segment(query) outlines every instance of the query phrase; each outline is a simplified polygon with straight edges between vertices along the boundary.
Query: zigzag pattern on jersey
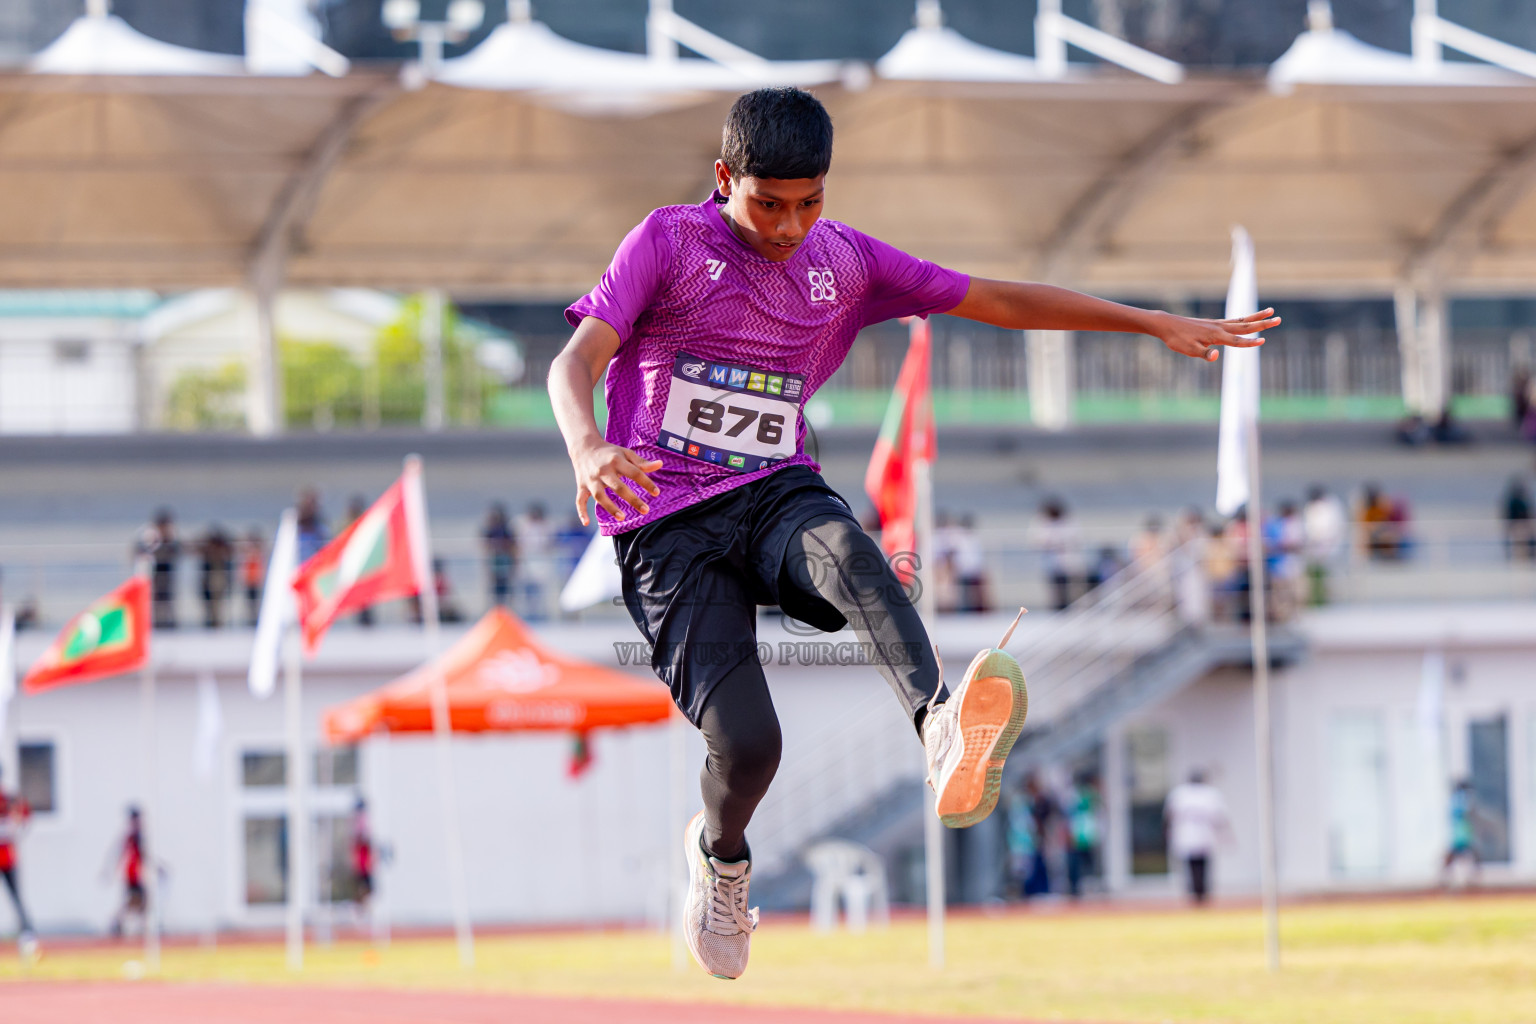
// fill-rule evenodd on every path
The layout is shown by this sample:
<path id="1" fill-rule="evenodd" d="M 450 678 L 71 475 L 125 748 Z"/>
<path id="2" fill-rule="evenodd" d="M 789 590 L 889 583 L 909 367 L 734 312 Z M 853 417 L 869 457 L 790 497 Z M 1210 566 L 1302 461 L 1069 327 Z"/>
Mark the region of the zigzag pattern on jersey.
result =
<path id="1" fill-rule="evenodd" d="M 606 394 L 609 412 L 606 439 L 664 464 L 652 477 L 661 491 L 646 514 L 617 523 L 599 508 L 598 515 L 605 534 L 630 530 L 791 464 L 816 464 L 804 454 L 805 422 L 800 420 L 794 456 L 769 469 L 745 473 L 681 456 L 655 444 L 667 403 L 675 357 L 680 352 L 720 362 L 806 376 L 800 407 L 839 368 L 863 323 L 870 274 L 861 249 L 838 222 L 819 220 L 790 261 L 768 261 L 730 234 L 713 202 L 664 208 L 653 214 L 670 237 L 672 256 L 665 284 L 654 305 L 638 318 L 628 342 L 621 347 L 608 371 Z M 813 302 L 811 272 L 830 272 L 834 299 Z M 709 260 L 725 262 L 717 280 L 709 273 Z"/>

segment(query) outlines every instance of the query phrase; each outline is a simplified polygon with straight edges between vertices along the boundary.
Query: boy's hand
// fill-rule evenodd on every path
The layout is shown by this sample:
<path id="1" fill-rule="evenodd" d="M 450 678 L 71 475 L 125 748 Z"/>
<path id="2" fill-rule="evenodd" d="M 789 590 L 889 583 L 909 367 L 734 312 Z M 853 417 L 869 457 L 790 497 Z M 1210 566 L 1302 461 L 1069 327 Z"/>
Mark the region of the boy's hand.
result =
<path id="1" fill-rule="evenodd" d="M 660 460 L 645 461 L 631 450 L 610 443 L 598 442 L 571 452 L 577 486 L 576 507 L 583 526 L 591 526 L 587 502 L 594 500 L 618 521 L 626 520 L 627 511 L 609 495 L 609 491 L 642 515 L 649 511 L 648 505 L 629 485 L 628 481 L 633 481 L 647 494 L 653 497 L 659 495 L 659 489 L 647 475 L 660 469 L 663 464 Z"/>
<path id="2" fill-rule="evenodd" d="M 1213 320 L 1184 317 L 1165 312 L 1157 315 L 1152 332 L 1171 350 L 1195 358 L 1213 362 L 1218 358 L 1220 346 L 1241 347 L 1254 347 L 1264 344 L 1263 337 L 1247 337 L 1281 324 L 1281 319 L 1273 315 L 1273 309 L 1266 309 L 1241 318 Z"/>

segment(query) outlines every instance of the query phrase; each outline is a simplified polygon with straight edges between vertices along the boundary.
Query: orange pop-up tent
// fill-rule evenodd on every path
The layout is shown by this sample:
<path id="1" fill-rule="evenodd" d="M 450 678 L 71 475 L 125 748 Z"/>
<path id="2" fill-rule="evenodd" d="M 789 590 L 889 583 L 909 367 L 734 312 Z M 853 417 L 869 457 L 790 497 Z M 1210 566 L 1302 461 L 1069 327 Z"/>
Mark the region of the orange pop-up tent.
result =
<path id="1" fill-rule="evenodd" d="M 667 721 L 673 704 L 665 687 L 565 655 L 544 645 L 518 618 L 496 607 L 456 644 L 432 662 L 374 692 L 328 710 L 322 719 L 326 736 L 331 743 L 353 743 L 375 732 L 429 732 L 433 729 L 431 699 L 436 678 L 441 674 L 447 688 L 450 726 L 454 732 L 487 732 L 549 730 L 585 733 L 591 730 Z"/>

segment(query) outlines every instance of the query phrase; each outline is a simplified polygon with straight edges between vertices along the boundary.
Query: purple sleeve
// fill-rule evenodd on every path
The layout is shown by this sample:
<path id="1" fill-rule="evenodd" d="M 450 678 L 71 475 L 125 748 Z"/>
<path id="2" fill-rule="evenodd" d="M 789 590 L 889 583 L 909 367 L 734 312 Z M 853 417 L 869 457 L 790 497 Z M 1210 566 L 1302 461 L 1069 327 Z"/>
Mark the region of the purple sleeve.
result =
<path id="1" fill-rule="evenodd" d="M 584 317 L 594 316 L 608 323 L 619 335 L 621 344 L 628 340 L 639 317 L 654 301 L 661 290 L 671 258 L 671 246 L 665 230 L 656 213 L 652 213 L 625 237 L 596 287 L 566 309 L 566 319 L 573 328 L 579 326 Z"/>
<path id="2" fill-rule="evenodd" d="M 969 276 L 914 257 L 880 240 L 859 232 L 850 232 L 863 251 L 869 271 L 869 291 L 866 299 L 864 321 L 868 325 L 895 318 L 946 312 L 960 304 L 969 289 Z"/>

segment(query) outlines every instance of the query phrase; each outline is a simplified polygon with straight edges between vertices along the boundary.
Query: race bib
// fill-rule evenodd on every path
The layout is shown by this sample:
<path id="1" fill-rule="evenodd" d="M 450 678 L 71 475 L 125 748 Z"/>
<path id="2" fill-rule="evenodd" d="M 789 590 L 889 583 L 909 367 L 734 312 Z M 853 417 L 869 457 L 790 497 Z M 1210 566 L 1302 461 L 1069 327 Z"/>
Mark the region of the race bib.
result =
<path id="1" fill-rule="evenodd" d="M 762 469 L 795 454 L 800 402 L 804 392 L 805 376 L 706 360 L 680 353 L 674 363 L 668 399 L 657 442 L 659 446 L 690 458 L 744 472 Z"/>

